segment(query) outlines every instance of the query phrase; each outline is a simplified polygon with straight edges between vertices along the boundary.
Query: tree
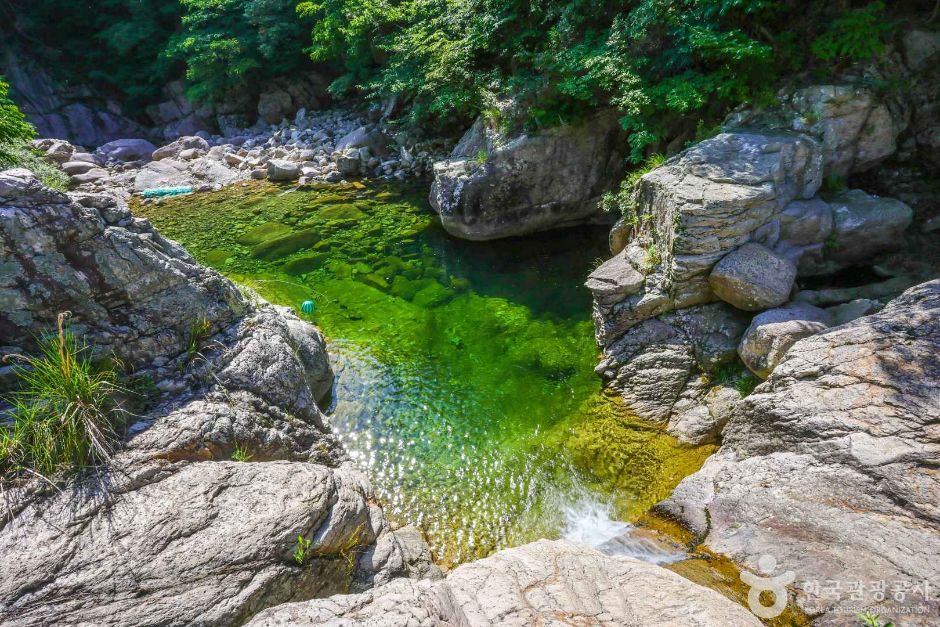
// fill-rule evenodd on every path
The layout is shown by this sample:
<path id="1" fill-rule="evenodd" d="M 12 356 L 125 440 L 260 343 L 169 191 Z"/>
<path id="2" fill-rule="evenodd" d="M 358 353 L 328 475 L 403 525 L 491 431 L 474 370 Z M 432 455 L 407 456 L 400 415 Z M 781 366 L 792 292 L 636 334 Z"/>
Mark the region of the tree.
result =
<path id="1" fill-rule="evenodd" d="M 247 87 L 250 91 L 261 79 L 288 74 L 307 60 L 304 54 L 306 29 L 296 11 L 296 0 L 179 0 L 185 11 L 182 18 L 182 31 L 172 38 L 166 52 L 166 58 L 185 62 L 186 76 L 189 83 L 188 93 L 194 100 L 209 101 L 224 97 L 230 90 Z"/>

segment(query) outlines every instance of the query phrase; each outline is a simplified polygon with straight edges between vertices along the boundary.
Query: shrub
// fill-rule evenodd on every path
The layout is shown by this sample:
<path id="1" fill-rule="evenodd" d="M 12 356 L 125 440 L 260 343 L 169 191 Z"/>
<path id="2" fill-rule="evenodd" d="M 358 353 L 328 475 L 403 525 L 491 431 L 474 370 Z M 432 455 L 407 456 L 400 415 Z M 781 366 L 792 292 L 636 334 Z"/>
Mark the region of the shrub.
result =
<path id="1" fill-rule="evenodd" d="M 40 337 L 38 355 L 23 358 L 24 363 L 15 365 L 15 373 L 22 386 L 9 400 L 13 407 L 11 413 L 12 425 L 0 434 L 0 468 L 5 475 L 25 470 L 48 476 L 64 468 L 80 468 L 105 462 L 109 459 L 118 440 L 124 413 L 114 397 L 119 390 L 114 369 L 95 365 L 87 354 L 88 347 L 77 339 L 70 329 L 67 314 L 60 314 L 57 333 Z"/>
<path id="2" fill-rule="evenodd" d="M 12 160 L 12 156 L 6 152 L 9 146 L 27 142 L 33 138 L 36 130 L 27 122 L 23 114 L 9 96 L 9 84 L 0 75 L 0 160 Z"/>
<path id="3" fill-rule="evenodd" d="M 888 37 L 895 27 L 894 23 L 886 19 L 884 2 L 878 0 L 858 9 L 848 10 L 839 17 L 833 20 L 825 32 L 812 42 L 811 49 L 814 55 L 821 59 L 831 61 L 846 60 L 853 61 L 869 59 L 884 52 Z"/>

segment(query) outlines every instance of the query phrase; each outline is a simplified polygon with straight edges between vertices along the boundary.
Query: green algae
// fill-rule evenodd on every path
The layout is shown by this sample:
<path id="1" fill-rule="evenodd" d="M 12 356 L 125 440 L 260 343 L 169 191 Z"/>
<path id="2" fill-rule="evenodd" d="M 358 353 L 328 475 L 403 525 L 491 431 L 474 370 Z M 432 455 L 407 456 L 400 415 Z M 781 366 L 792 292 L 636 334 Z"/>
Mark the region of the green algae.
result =
<path id="1" fill-rule="evenodd" d="M 659 427 L 632 417 L 617 400 L 603 396 L 593 369 L 597 359 L 588 293 L 581 285 L 594 259 L 605 255 L 606 229 L 585 227 L 523 239 L 484 243 L 454 240 L 443 232 L 426 203 L 426 186 L 386 185 L 372 189 L 359 184 L 310 186 L 293 191 L 268 183 L 237 184 L 221 191 L 137 206 L 134 211 L 148 217 L 167 236 L 182 242 L 195 257 L 273 302 L 296 308 L 307 299 L 317 303 L 314 314 L 301 316 L 319 325 L 329 338 L 338 381 L 331 423 L 353 458 L 366 468 L 389 516 L 424 528 L 437 559 L 448 565 L 477 558 L 504 547 L 565 533 L 567 508 L 587 496 L 613 504 L 621 519 L 634 520 L 702 462 L 712 448 L 682 446 Z"/>

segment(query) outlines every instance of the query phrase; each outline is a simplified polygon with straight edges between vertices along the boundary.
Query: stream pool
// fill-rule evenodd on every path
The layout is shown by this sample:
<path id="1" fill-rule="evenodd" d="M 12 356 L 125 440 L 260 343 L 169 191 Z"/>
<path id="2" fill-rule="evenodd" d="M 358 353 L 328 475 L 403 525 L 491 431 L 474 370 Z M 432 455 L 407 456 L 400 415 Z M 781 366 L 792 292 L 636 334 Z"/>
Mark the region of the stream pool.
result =
<path id="1" fill-rule="evenodd" d="M 670 491 L 681 478 L 698 468 L 713 448 L 681 446 L 657 426 L 634 418 L 614 399 L 605 396 L 593 371 L 596 361 L 589 293 L 581 284 L 593 266 L 606 256 L 606 229 L 589 227 L 488 243 L 459 241 L 443 233 L 426 201 L 427 185 L 326 185 L 296 190 L 254 182 L 235 185 L 219 192 L 166 199 L 133 207 L 166 235 L 182 243 L 196 258 L 276 303 L 291 306 L 326 334 L 337 379 L 330 415 L 334 430 L 371 478 L 377 494 L 391 519 L 423 527 L 437 559 L 447 565 L 482 557 L 498 549 L 543 537 L 571 536 L 598 544 L 608 540 Z M 313 313 L 300 313 L 302 301 L 315 302 Z"/>

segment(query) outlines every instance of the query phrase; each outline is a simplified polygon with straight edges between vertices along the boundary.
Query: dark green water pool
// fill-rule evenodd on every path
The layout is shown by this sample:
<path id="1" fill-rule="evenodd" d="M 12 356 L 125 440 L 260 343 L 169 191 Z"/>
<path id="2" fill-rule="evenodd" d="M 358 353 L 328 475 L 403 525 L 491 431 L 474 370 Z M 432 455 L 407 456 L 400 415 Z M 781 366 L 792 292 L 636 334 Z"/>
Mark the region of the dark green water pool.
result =
<path id="1" fill-rule="evenodd" d="M 317 310 L 304 317 L 320 326 L 328 337 L 337 380 L 330 420 L 352 455 L 370 474 L 378 496 L 391 518 L 423 527 L 439 561 L 453 564 L 538 538 L 606 532 L 596 527 L 617 526 L 608 519 L 631 520 L 668 493 L 681 478 L 698 467 L 712 449 L 683 447 L 655 426 L 632 418 L 616 401 L 603 396 L 593 369 L 597 358 L 590 315 L 590 296 L 581 284 L 593 265 L 606 254 L 606 229 L 586 228 L 489 243 L 463 242 L 443 233 L 425 200 L 427 184 L 408 186 L 331 185 L 293 191 L 266 183 L 240 184 L 216 193 L 177 198 L 135 207 L 166 235 L 181 242 L 201 261 L 274 302 L 299 308 L 302 301 L 314 300 Z"/>

